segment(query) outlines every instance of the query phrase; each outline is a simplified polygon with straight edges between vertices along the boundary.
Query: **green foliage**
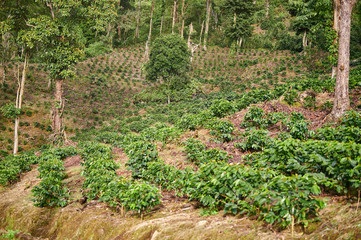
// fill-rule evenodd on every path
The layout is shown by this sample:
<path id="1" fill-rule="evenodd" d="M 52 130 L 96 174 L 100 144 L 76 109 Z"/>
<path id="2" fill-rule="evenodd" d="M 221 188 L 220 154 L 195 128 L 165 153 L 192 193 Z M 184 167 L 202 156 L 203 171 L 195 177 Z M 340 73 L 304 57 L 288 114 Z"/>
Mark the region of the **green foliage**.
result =
<path id="1" fill-rule="evenodd" d="M 16 234 L 20 232 L 17 230 L 13 230 L 9 229 L 8 231 L 7 229 L 7 232 L 0 235 L 1 238 L 4 239 L 10 239 L 8 240 L 16 239 Z"/>
<path id="2" fill-rule="evenodd" d="M 140 183 L 136 183 L 130 184 L 130 185 L 124 194 L 123 198 L 122 200 L 127 210 L 131 210 L 135 211 L 139 214 L 144 213 L 142 212 L 148 211 L 155 206 L 161 204 L 160 199 L 162 196 L 159 192 L 158 188 L 152 185 L 147 183 L 139 182 Z"/>
<path id="3" fill-rule="evenodd" d="M 256 107 L 251 107 L 249 111 L 249 112 L 246 113 L 244 117 L 244 121 L 242 122 L 241 127 L 245 128 L 250 127 L 255 127 L 262 128 L 266 126 L 267 126 L 265 119 L 264 120 L 265 115 L 264 111 L 260 108 Z"/>
<path id="4" fill-rule="evenodd" d="M 21 109 L 15 107 L 13 104 L 9 103 L 7 104 L 2 107 L 1 106 L 1 110 L 4 116 L 10 119 L 13 119 L 17 117 L 21 114 Z"/>
<path id="5" fill-rule="evenodd" d="M 53 177 L 46 177 L 36 186 L 32 189 L 34 205 L 38 207 L 64 207 L 67 205 L 69 196 L 68 190 L 64 185 L 60 179 L 57 179 Z"/>
<path id="6" fill-rule="evenodd" d="M 289 130 L 290 135 L 294 138 L 303 140 L 307 138 L 310 134 L 310 132 L 308 128 L 309 124 L 310 123 L 304 120 L 304 116 L 300 113 L 291 112 L 290 120 L 286 122 L 287 129 Z"/>
<path id="7" fill-rule="evenodd" d="M 284 99 L 289 105 L 293 105 L 294 103 L 298 101 L 299 97 L 297 91 L 293 89 L 291 89 L 284 93 Z"/>
<path id="8" fill-rule="evenodd" d="M 1 186 L 5 186 L 14 182 L 18 179 L 21 173 L 27 171 L 31 170 L 31 165 L 36 164 L 38 163 L 39 159 L 40 158 L 36 156 L 32 153 L 28 153 L 28 154 L 13 156 L 11 155 L 6 157 L 4 160 L 0 161 L 0 184 Z"/>
<path id="9" fill-rule="evenodd" d="M 226 18 L 227 26 L 225 30 L 225 33 L 227 37 L 234 41 L 238 41 L 241 39 L 247 38 L 251 36 L 253 30 L 252 23 L 252 15 L 255 10 L 255 6 L 251 0 L 242 1 L 238 0 L 225 0 L 221 6 L 221 7 L 226 14 Z"/>
<path id="10" fill-rule="evenodd" d="M 235 112 L 235 109 L 232 103 L 228 101 L 223 99 L 218 99 L 220 100 L 214 100 L 211 105 L 210 110 L 213 114 L 216 117 L 221 118 L 227 115 L 228 114 Z"/>
<path id="11" fill-rule="evenodd" d="M 269 132 L 265 130 L 252 130 L 254 131 L 245 132 L 243 136 L 247 138 L 246 139 L 245 141 L 241 143 L 236 142 L 234 145 L 238 148 L 242 149 L 244 151 L 248 151 L 246 150 L 253 151 L 259 151 L 263 150 L 263 148 L 267 146 L 273 142 L 271 138 L 267 136 Z"/>
<path id="12" fill-rule="evenodd" d="M 141 176 L 141 171 L 147 167 L 147 163 L 155 161 L 159 160 L 158 159 L 158 152 L 156 148 L 156 145 L 152 143 L 142 141 L 138 141 L 132 143 L 125 149 L 126 153 L 129 158 L 129 159 L 126 164 L 128 167 L 128 169 L 132 171 L 132 174 L 133 178 L 140 178 Z"/>
<path id="13" fill-rule="evenodd" d="M 318 140 L 330 141 L 347 142 L 354 142 L 360 144 L 361 142 L 361 130 L 360 128 L 351 126 L 352 127 L 347 127 L 342 125 L 336 128 L 330 127 L 326 127 L 318 129 L 317 130 L 315 135 L 314 138 Z"/>
<path id="14" fill-rule="evenodd" d="M 198 160 L 202 158 L 203 153 L 206 149 L 206 145 L 199 140 L 192 138 L 190 138 L 186 140 L 185 145 L 185 152 L 187 153 L 187 157 L 188 161 L 193 162 L 198 162 Z"/>
<path id="15" fill-rule="evenodd" d="M 96 42 L 91 44 L 85 49 L 85 53 L 87 57 L 96 57 L 103 54 L 110 53 L 111 51 L 107 45 L 103 42 Z"/>
<path id="16" fill-rule="evenodd" d="M 278 123 L 279 122 L 283 122 L 286 118 L 287 120 L 287 114 L 286 114 L 282 112 L 269 113 L 265 114 L 263 110 L 261 108 L 257 107 L 251 107 L 249 111 L 249 112 L 246 113 L 244 117 L 244 121 L 241 123 L 241 127 L 245 128 L 254 127 L 262 129 L 265 128 L 272 126 Z"/>
<path id="17" fill-rule="evenodd" d="M 163 79 L 164 81 L 168 81 L 172 78 L 176 76 L 184 76 L 190 67 L 190 53 L 187 46 L 185 41 L 178 35 L 174 34 L 161 36 L 153 41 L 151 48 L 149 62 L 147 63 L 146 68 L 147 73 L 146 77 L 148 80 L 155 81 L 159 79 Z"/>
<path id="18" fill-rule="evenodd" d="M 42 157 L 38 170 L 39 172 L 40 183 L 32 189 L 34 205 L 38 207 L 64 207 L 67 205 L 69 196 L 69 191 L 62 181 L 66 178 L 64 163 L 61 159 L 62 154 L 58 155 L 55 153 L 64 153 L 68 150 L 62 151 L 58 148 L 53 151 L 46 152 Z"/>
<path id="19" fill-rule="evenodd" d="M 231 158 L 226 151 L 221 150 L 218 148 L 210 149 L 206 149 L 206 145 L 204 144 L 199 140 L 193 139 L 194 138 L 189 138 L 185 143 L 185 151 L 187 154 L 187 159 L 192 162 L 198 165 L 203 163 L 216 162 L 228 162 Z"/>
<path id="20" fill-rule="evenodd" d="M 348 127 L 356 127 L 361 128 L 361 112 L 355 111 L 349 111 L 342 117 L 341 122 L 344 125 Z"/>
<path id="21" fill-rule="evenodd" d="M 217 137 L 219 139 L 224 142 L 228 142 L 233 140 L 233 138 L 232 134 L 234 130 L 234 125 L 231 123 L 226 121 L 216 120 L 212 120 L 214 121 L 209 121 L 208 125 L 207 123 L 207 128 L 211 129 L 210 134 Z"/>
<path id="22" fill-rule="evenodd" d="M 192 200 L 198 200 L 202 205 L 214 210 L 221 207 L 226 212 L 245 214 L 252 216 L 253 215 L 271 224 L 279 223 L 283 228 L 290 224 L 292 216 L 296 223 L 301 223 L 307 225 L 310 217 L 317 216 L 317 211 L 326 205 L 323 201 L 314 199 L 313 195 L 321 194 L 318 185 L 320 179 L 313 175 L 291 176 L 280 175 L 277 171 L 268 169 L 257 169 L 242 165 L 230 165 L 223 163 L 217 163 L 213 162 L 201 165 L 200 170 L 195 172 L 188 169 L 184 170 L 179 170 L 172 166 L 167 165 L 163 162 L 154 162 L 149 164 L 148 169 L 143 172 L 143 176 L 148 180 L 160 185 L 169 190 L 177 188 L 180 195 L 186 195 Z"/>
<path id="23" fill-rule="evenodd" d="M 269 148 L 265 149 L 262 153 L 248 156 L 246 163 L 258 168 L 268 167 L 282 172 L 286 174 L 299 174 L 314 173 L 321 174 L 327 177 L 326 181 L 319 183 L 329 188 L 334 189 L 338 192 L 346 192 L 352 190 L 358 189 L 360 185 L 359 180 L 361 173 L 359 169 L 361 166 L 361 145 L 353 143 L 342 143 L 331 141 L 319 141 L 311 140 L 304 142 L 290 138 L 283 141 L 275 141 Z"/>
<path id="24" fill-rule="evenodd" d="M 141 131 L 141 136 L 149 141 L 159 141 L 163 143 L 163 147 L 166 144 L 178 139 L 181 133 L 180 129 L 179 129 L 175 127 L 169 127 L 168 125 L 162 126 L 158 125 L 158 127 L 154 127 L 146 128 L 145 129 Z"/>
<path id="25" fill-rule="evenodd" d="M 160 198 L 162 197 L 156 187 L 147 183 L 139 182 L 132 182 L 116 175 L 116 170 L 118 169 L 118 165 L 112 160 L 111 147 L 100 144 L 88 142 L 82 144 L 83 149 L 82 153 L 83 165 L 85 168 L 82 173 L 85 177 L 83 188 L 88 199 L 98 199 L 101 201 L 109 203 L 112 207 L 123 207 L 127 210 L 133 210 L 140 214 L 142 214 L 156 205 L 160 204 Z M 135 155 L 138 154 L 137 158 L 141 156 L 139 145 L 137 145 L 137 153 L 134 153 L 135 147 L 131 148 L 128 150 L 135 161 Z M 133 169 L 138 166 L 134 161 L 131 165 Z M 140 169 L 137 169 L 138 172 L 144 170 Z"/>

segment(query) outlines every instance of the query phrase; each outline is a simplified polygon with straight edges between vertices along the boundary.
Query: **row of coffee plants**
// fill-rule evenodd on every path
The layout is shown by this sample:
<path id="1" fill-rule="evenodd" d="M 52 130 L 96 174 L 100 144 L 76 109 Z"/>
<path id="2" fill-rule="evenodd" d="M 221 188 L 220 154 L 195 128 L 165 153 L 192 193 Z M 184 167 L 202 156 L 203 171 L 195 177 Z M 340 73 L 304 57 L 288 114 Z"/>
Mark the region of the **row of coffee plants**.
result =
<path id="1" fill-rule="evenodd" d="M 144 212 L 149 210 L 160 203 L 161 196 L 158 189 L 154 186 L 145 182 L 137 181 L 131 181 L 122 177 L 117 175 L 116 171 L 119 167 L 112 158 L 111 147 L 97 143 L 87 142 L 81 144 L 82 152 L 82 157 L 84 169 L 82 173 L 85 178 L 83 185 L 84 193 L 89 200 L 94 199 L 109 203 L 111 206 L 122 209 L 135 211 L 139 214 L 143 215 Z"/>
<path id="2" fill-rule="evenodd" d="M 280 130 L 285 130 L 289 132 L 289 137 L 294 137 L 292 138 L 304 140 L 313 135 L 313 132 L 310 132 L 309 127 L 308 129 L 310 123 L 306 121 L 306 120 L 302 113 L 292 112 L 290 115 L 282 112 L 268 113 L 266 114 L 261 108 L 257 107 L 251 107 L 249 111 L 245 115 L 244 120 L 241 124 L 241 127 L 245 128 L 254 127 L 262 129 L 274 126 L 280 122 Z"/>
<path id="3" fill-rule="evenodd" d="M 206 149 L 205 145 L 197 140 L 191 138 L 186 141 L 185 146 L 189 161 L 195 162 L 199 167 L 199 171 L 189 168 L 180 170 L 159 159 L 155 144 L 143 141 L 136 141 L 127 146 L 119 142 L 114 144 L 118 146 L 123 145 L 129 159 L 128 166 L 136 180 L 140 178 L 158 185 L 167 190 L 174 190 L 178 196 L 186 196 L 191 200 L 199 201 L 204 206 L 213 209 L 223 209 L 227 212 L 245 214 L 256 217 L 271 224 L 280 224 L 283 228 L 290 224 L 295 224 L 299 223 L 307 225 L 310 218 L 317 216 L 317 212 L 325 206 L 324 202 L 313 197 L 321 192 L 318 185 L 321 180 L 315 174 L 293 175 L 283 175 L 280 171 L 263 168 L 258 169 L 239 164 L 233 165 L 228 164 L 229 157 L 226 152 L 219 150 L 213 155 L 213 149 Z"/>
<path id="4" fill-rule="evenodd" d="M 319 174 L 325 177 L 328 181 L 321 182 L 325 190 L 334 191 L 341 193 L 346 193 L 355 194 L 355 192 L 360 191 L 361 183 L 361 145 L 352 142 L 348 143 L 332 141 L 325 141 L 309 140 L 304 142 L 293 138 L 290 138 L 283 141 L 275 141 L 267 148 L 263 152 L 251 154 L 245 157 L 245 163 L 256 168 L 268 168 L 280 171 L 285 174 L 291 176 L 295 174 L 301 175 L 311 173 Z"/>
<path id="5" fill-rule="evenodd" d="M 5 157 L 4 159 L 0 161 L 0 186 L 5 186 L 9 184 L 13 183 L 19 178 L 21 173 L 27 171 L 31 170 L 31 165 L 39 163 L 38 162 L 38 157 L 33 154 L 35 153 L 26 153 L 22 155 L 13 156 L 13 155 Z"/>
<path id="6" fill-rule="evenodd" d="M 185 151 L 187 154 L 187 160 L 196 164 L 197 165 L 199 165 L 203 163 L 216 162 L 228 162 L 232 157 L 225 151 L 218 149 L 220 148 L 206 149 L 206 145 L 199 140 L 192 138 L 190 138 L 185 141 Z"/>
<path id="7" fill-rule="evenodd" d="M 238 142 L 234 143 L 235 147 L 240 149 L 243 151 L 260 151 L 264 149 L 267 146 L 273 143 L 273 139 L 268 136 L 269 132 L 267 130 L 259 129 L 252 129 L 249 131 L 247 131 L 241 135 L 244 138 L 243 142 Z"/>
<path id="8" fill-rule="evenodd" d="M 225 213 L 230 212 L 234 214 L 239 213 L 245 215 L 254 216 L 271 224 L 280 224 L 280 226 L 285 227 L 290 224 L 303 224 L 307 226 L 309 220 L 317 215 L 318 210 L 323 208 L 326 204 L 321 200 L 316 199 L 312 196 L 322 193 L 318 185 L 320 180 L 316 176 L 311 174 L 287 176 L 279 173 L 279 171 L 264 168 L 258 169 L 239 164 L 233 165 L 213 162 L 200 165 L 200 170 L 196 171 L 190 169 L 180 170 L 161 161 L 155 161 L 148 164 L 147 168 L 142 173 L 142 177 L 147 180 L 159 185 L 168 190 L 175 190 L 177 195 L 186 196 L 191 200 L 197 200 L 204 206 L 213 209 L 224 209 Z"/>
<path id="9" fill-rule="evenodd" d="M 339 125 L 335 127 L 324 127 L 317 130 L 314 138 L 320 140 L 333 141 L 346 142 L 350 142 L 361 143 L 361 112 L 349 111 L 342 118 Z"/>
<path id="10" fill-rule="evenodd" d="M 74 147 L 69 147 L 65 148 L 57 148 L 44 152 L 39 158 L 39 165 L 38 169 L 39 173 L 38 179 L 39 177 L 42 181 L 36 186 L 32 189 L 34 205 L 38 207 L 64 207 L 67 205 L 69 197 L 69 190 L 62 181 L 66 178 L 65 169 L 63 159 L 69 156 L 77 154 L 77 149 Z"/>
<path id="11" fill-rule="evenodd" d="M 224 121 L 216 119 L 216 120 L 209 121 L 205 127 L 206 128 L 211 129 L 210 134 L 216 137 L 216 140 L 220 140 L 222 142 L 229 142 L 233 140 L 234 138 L 234 136 L 232 134 L 234 130 L 234 125 L 231 123 L 227 121 Z"/>

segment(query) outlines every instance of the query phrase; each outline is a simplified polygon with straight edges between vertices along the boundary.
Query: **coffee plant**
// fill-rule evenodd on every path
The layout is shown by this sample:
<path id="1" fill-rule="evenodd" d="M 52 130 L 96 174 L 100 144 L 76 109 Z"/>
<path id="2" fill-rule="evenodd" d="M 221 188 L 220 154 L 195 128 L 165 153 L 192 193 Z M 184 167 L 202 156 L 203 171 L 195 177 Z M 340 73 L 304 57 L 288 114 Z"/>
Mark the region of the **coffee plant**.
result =
<path id="1" fill-rule="evenodd" d="M 69 197 L 69 190 L 62 181 L 66 178 L 65 169 L 62 159 L 68 156 L 76 154 L 77 150 L 73 147 L 69 147 L 67 148 L 56 148 L 46 152 L 41 156 L 39 167 L 38 169 L 41 182 L 36 186 L 32 189 L 34 205 L 40 207 L 64 207 L 67 205 Z"/>

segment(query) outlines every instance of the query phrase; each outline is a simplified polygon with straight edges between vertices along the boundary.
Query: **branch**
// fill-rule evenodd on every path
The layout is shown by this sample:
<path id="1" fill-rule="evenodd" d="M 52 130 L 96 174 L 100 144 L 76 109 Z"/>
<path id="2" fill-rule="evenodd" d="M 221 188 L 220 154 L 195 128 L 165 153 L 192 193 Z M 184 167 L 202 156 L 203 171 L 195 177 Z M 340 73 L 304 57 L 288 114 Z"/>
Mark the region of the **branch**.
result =
<path id="1" fill-rule="evenodd" d="M 51 2 L 46 2 L 46 4 L 50 9 L 52 17 L 53 20 L 55 17 L 53 10 L 53 8 Z"/>
<path id="2" fill-rule="evenodd" d="M 25 23 L 27 26 L 35 28 L 37 26 L 32 25 L 27 22 L 25 18 L 23 18 L 25 22 Z"/>

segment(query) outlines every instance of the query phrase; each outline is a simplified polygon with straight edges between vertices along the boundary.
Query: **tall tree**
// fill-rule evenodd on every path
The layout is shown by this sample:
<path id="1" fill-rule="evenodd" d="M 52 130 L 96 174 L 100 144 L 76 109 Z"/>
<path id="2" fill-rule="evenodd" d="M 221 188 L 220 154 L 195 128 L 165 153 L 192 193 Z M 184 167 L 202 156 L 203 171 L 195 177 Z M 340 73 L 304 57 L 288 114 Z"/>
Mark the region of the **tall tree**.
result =
<path id="1" fill-rule="evenodd" d="M 184 35 L 184 27 L 185 21 L 184 16 L 185 18 L 184 14 L 185 0 L 182 0 L 181 16 L 182 23 L 181 24 L 181 36 L 183 39 Z"/>
<path id="2" fill-rule="evenodd" d="M 236 42 L 240 47 L 244 39 L 251 36 L 253 29 L 251 25 L 252 23 L 252 18 L 255 8 L 252 0 L 226 0 L 221 7 L 224 14 L 226 18 L 225 24 L 226 24 L 225 32 L 228 37 L 232 40 Z"/>
<path id="3" fill-rule="evenodd" d="M 6 41 L 2 41 L 5 46 L 5 50 L 10 44 L 13 48 L 11 52 L 9 48 L 7 54 L 14 51 L 15 55 L 21 54 L 16 58 L 17 64 L 17 72 L 16 76 L 18 87 L 16 92 L 15 109 L 16 109 L 15 113 L 20 113 L 22 108 L 23 98 L 24 93 L 25 89 L 25 83 L 28 63 L 30 50 L 31 47 L 22 41 L 22 36 L 26 28 L 25 22 L 22 20 L 28 18 L 32 14 L 30 8 L 34 4 L 27 0 L 21 0 L 17 1 L 5 1 L 6 4 L 2 10 L 6 11 L 6 15 L 5 19 L 1 19 L 0 24 L 0 35 L 6 36 Z M 12 114 L 15 122 L 14 131 L 14 144 L 13 153 L 15 156 L 18 152 L 19 146 L 19 136 L 20 114 Z M 21 63 L 21 59 L 25 59 L 23 63 Z M 21 69 L 20 65 L 23 65 L 22 69 Z"/>
<path id="4" fill-rule="evenodd" d="M 350 108 L 349 91 L 349 59 L 350 51 L 349 53 L 350 45 L 351 17 L 352 13 L 352 9 L 357 0 L 340 0 L 340 15 L 339 44 L 338 53 L 337 72 L 335 90 L 335 95 L 333 109 L 331 113 L 331 119 L 334 120 L 338 119 Z"/>
<path id="5" fill-rule="evenodd" d="M 149 30 L 148 37 L 146 44 L 145 51 L 145 57 L 148 58 L 149 52 L 149 47 L 151 40 L 152 29 L 153 23 L 153 15 L 155 4 L 155 0 L 153 0 L 152 3 L 150 18 Z"/>
<path id="6" fill-rule="evenodd" d="M 32 30 L 23 36 L 30 46 L 34 40 L 40 42 L 42 47 L 41 56 L 45 62 L 51 78 L 55 80 L 55 99 L 52 112 L 53 118 L 54 141 L 63 141 L 65 133 L 62 122 L 65 105 L 65 100 L 63 97 L 63 84 L 65 80 L 73 76 L 71 67 L 80 60 L 84 53 L 84 39 L 79 25 L 79 21 L 85 18 L 94 22 L 93 29 L 97 32 L 106 32 L 108 24 L 115 19 L 116 13 L 116 0 L 101 1 L 79 0 L 66 1 L 60 0 L 43 0 L 41 1 L 46 7 L 48 11 L 28 20 L 27 24 Z"/>
<path id="7" fill-rule="evenodd" d="M 211 0 L 207 0 L 207 6 L 206 21 L 205 25 L 204 40 L 203 49 L 207 50 L 207 44 L 208 38 L 209 26 L 211 10 Z"/>
<path id="8" fill-rule="evenodd" d="M 139 0 L 138 10 L 138 14 L 136 20 L 136 24 L 135 37 L 138 38 L 139 38 L 139 29 L 140 25 L 141 11 L 141 0 Z"/>
<path id="9" fill-rule="evenodd" d="M 155 39 L 152 45 L 150 53 L 150 57 L 146 67 L 147 74 L 145 79 L 152 81 L 159 81 L 163 82 L 166 86 L 166 93 L 168 97 L 168 104 L 171 100 L 171 86 L 173 82 L 177 79 L 186 79 L 186 74 L 190 68 L 190 53 L 187 47 L 187 43 L 177 34 L 171 34 L 169 35 L 165 35 Z"/>
<path id="10" fill-rule="evenodd" d="M 334 10 L 333 19 L 333 29 L 335 32 L 336 33 L 335 36 L 333 43 L 334 47 L 335 46 L 337 45 L 339 29 L 340 27 L 340 0 L 333 0 L 333 12 Z M 337 70 L 337 66 L 334 65 L 336 64 L 332 64 L 332 71 L 331 78 L 333 78 L 336 76 Z"/>
<path id="11" fill-rule="evenodd" d="M 177 7 L 177 0 L 174 0 L 173 13 L 172 28 L 172 33 L 174 33 L 174 30 L 176 21 Z"/>

